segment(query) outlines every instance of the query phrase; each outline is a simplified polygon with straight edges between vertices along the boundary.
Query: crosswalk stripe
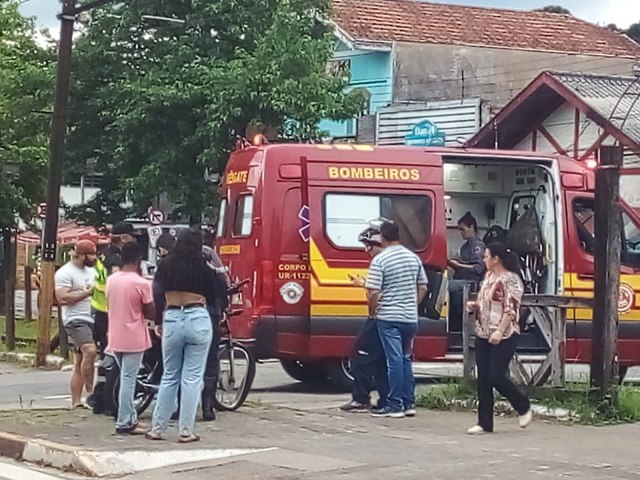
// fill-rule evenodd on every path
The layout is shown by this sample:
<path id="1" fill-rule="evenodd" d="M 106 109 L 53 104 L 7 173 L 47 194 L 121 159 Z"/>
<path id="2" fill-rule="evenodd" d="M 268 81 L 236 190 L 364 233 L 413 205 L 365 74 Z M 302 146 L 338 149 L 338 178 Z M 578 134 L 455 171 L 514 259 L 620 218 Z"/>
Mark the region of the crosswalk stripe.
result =
<path id="1" fill-rule="evenodd" d="M 39 471 L 32 470 L 28 468 L 3 462 L 0 462 L 0 480 L 63 480 L 62 477 L 53 476 Z"/>

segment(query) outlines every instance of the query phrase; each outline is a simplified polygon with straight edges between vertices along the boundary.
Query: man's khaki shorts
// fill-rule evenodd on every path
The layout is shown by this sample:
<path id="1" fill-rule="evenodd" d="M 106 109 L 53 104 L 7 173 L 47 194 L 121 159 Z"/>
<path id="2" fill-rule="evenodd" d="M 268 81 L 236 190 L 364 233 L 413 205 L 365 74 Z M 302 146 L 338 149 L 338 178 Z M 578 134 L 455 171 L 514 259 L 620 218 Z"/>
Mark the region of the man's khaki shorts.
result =
<path id="1" fill-rule="evenodd" d="M 83 321 L 71 321 L 65 325 L 65 329 L 68 335 L 71 339 L 77 351 L 80 351 L 82 346 L 89 344 L 94 344 L 93 331 L 93 326 L 91 323 Z"/>

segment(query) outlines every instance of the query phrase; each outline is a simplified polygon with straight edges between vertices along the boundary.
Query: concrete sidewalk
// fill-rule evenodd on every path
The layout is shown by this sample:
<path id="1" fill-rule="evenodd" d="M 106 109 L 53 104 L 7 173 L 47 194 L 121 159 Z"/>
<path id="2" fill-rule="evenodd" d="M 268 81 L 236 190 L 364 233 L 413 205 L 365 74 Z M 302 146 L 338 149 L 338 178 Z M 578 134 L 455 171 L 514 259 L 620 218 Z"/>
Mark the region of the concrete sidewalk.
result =
<path id="1" fill-rule="evenodd" d="M 580 476 L 581 480 L 596 479 L 640 479 L 640 457 L 638 453 L 640 424 L 603 427 L 568 426 L 537 421 L 527 430 L 519 429 L 514 418 L 498 418 L 496 434 L 473 437 L 464 435 L 465 428 L 475 423 L 474 415 L 469 413 L 419 411 L 418 417 L 411 419 L 374 419 L 365 414 L 344 415 L 336 409 L 305 411 L 265 405 L 232 413 L 222 413 L 216 422 L 198 424 L 202 442 L 189 445 L 178 445 L 175 427 L 168 432 L 167 441 L 151 442 L 139 437 L 113 436 L 113 420 L 84 411 L 8 412 L 0 415 L 0 431 L 9 432 L 0 436 L 0 450 L 7 456 L 21 449 L 27 460 L 68 468 L 97 476 L 136 473 L 135 479 L 185 479 L 234 474 L 235 478 L 294 479 L 304 476 L 313 479 L 429 478 L 434 479 L 485 478 L 518 479 Z"/>

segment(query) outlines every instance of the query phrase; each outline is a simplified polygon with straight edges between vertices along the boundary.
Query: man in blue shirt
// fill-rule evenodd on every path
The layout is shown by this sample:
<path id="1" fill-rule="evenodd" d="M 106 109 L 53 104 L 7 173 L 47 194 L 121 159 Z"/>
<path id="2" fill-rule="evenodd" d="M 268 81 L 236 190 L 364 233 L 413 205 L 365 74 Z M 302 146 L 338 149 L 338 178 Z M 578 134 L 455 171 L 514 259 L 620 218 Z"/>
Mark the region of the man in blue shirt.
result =
<path id="1" fill-rule="evenodd" d="M 372 260 L 366 284 L 368 295 L 369 315 L 376 319 L 380 337 L 386 357 L 389 392 L 384 407 L 370 411 L 372 416 L 398 418 L 415 415 L 415 384 L 412 368 L 412 355 L 413 343 L 418 327 L 418 306 L 427 293 L 427 278 L 421 261 L 417 255 L 400 244 L 400 235 L 398 226 L 391 222 L 384 222 L 381 227 L 382 246 L 385 249 Z"/>

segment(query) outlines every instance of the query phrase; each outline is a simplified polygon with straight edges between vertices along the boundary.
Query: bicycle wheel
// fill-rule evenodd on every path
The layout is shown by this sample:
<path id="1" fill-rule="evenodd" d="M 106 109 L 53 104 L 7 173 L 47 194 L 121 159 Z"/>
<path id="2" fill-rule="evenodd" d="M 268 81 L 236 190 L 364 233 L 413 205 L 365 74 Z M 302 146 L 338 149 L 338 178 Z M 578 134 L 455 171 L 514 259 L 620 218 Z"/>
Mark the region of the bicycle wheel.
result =
<path id="1" fill-rule="evenodd" d="M 231 345 L 227 344 L 221 345 L 218 352 L 219 371 L 216 392 L 213 401 L 216 410 L 227 411 L 235 411 L 243 404 L 250 391 L 256 372 L 256 362 L 252 353 L 245 346 L 235 343 Z"/>

